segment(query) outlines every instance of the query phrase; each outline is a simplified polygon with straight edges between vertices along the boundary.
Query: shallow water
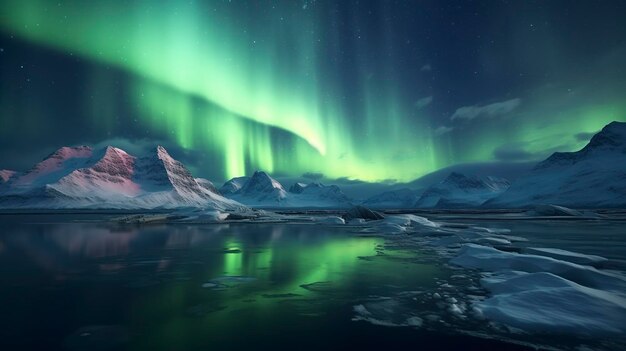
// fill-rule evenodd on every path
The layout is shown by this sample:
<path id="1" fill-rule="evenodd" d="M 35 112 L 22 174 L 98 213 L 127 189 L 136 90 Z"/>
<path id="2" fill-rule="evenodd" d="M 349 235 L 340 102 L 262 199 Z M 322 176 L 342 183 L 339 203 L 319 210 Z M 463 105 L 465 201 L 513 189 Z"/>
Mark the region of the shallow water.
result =
<path id="1" fill-rule="evenodd" d="M 460 334 L 444 313 L 434 313 L 446 309 L 424 294 L 446 290 L 445 282 L 461 279 L 459 274 L 429 250 L 393 248 L 380 237 L 358 235 L 348 228 L 303 224 L 253 224 L 121 226 L 101 221 L 104 215 L 1 215 L 0 223 L 0 349 L 92 350 L 129 349 L 135 350 L 242 349 L 372 349 L 403 347 L 428 349 L 501 350 L 524 348 L 497 341 Z M 427 317 L 436 328 L 388 327 L 375 324 L 410 325 L 416 316 Z M 354 321 L 357 306 L 365 307 L 385 320 Z M 471 331 L 472 324 L 468 322 L 463 328 Z"/>

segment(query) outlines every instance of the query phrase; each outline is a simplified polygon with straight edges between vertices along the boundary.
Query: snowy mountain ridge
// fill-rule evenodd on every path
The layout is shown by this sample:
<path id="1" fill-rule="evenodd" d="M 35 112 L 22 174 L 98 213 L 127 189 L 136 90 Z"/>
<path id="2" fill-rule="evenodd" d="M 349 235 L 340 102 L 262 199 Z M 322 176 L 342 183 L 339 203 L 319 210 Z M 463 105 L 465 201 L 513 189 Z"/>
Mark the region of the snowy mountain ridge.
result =
<path id="1" fill-rule="evenodd" d="M 576 208 L 626 207 L 626 122 L 612 122 L 604 127 L 601 131 L 594 135 L 588 144 L 580 150 L 575 152 L 557 152 L 541 162 L 526 175 L 516 180 L 506 192 L 488 202 L 483 206 L 492 208 L 501 207 L 505 208 L 526 207 L 531 207 L 538 204 L 552 204 Z"/>
<path id="2" fill-rule="evenodd" d="M 11 177 L 0 189 L 0 207 L 7 208 L 147 208 L 202 207 L 224 210 L 237 209 L 244 209 L 243 205 L 223 197 L 210 189 L 206 182 L 198 182 L 184 165 L 171 157 L 165 148 L 159 146 L 148 156 L 137 158 L 118 148 L 109 146 L 95 151 L 86 146 L 79 147 L 63 147 L 44 159 L 27 172 L 21 175 Z"/>
<path id="3" fill-rule="evenodd" d="M 302 183 L 294 183 L 287 192 L 282 184 L 278 181 L 262 171 L 257 171 L 250 177 L 240 177 L 234 178 L 228 181 L 220 188 L 220 192 L 225 196 L 252 207 L 289 207 L 300 208 L 307 207 L 330 208 L 341 208 L 350 206 L 350 199 L 335 185 L 326 186 L 320 183 L 314 182 L 308 184 Z"/>
<path id="4" fill-rule="evenodd" d="M 471 176 L 467 176 L 453 171 L 448 177 L 439 183 L 433 185 L 426 189 L 413 207 L 422 208 L 466 208 L 479 206 L 488 200 L 498 195 L 507 189 L 510 185 L 509 181 L 505 179 L 489 176 L 485 177 Z"/>

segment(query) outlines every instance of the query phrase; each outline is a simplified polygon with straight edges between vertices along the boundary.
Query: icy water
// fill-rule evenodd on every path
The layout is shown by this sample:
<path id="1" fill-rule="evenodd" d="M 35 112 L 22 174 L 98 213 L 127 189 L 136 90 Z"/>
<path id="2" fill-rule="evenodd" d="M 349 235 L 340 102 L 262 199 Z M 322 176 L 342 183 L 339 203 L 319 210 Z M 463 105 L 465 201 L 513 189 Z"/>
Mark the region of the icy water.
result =
<path id="1" fill-rule="evenodd" d="M 0 215 L 0 350 L 220 350 L 385 349 L 398 348 L 453 350 L 521 350 L 525 347 L 460 333 L 441 316 L 430 314 L 431 324 L 440 328 L 418 328 L 411 325 L 411 315 L 423 317 L 438 307 L 430 300 L 420 300 L 420 292 L 441 290 L 441 282 L 454 281 L 458 273 L 429 250 L 393 248 L 380 237 L 358 235 L 353 229 L 306 224 L 251 224 L 122 226 L 105 222 L 102 215 Z M 364 305 L 372 310 L 395 317 L 384 321 L 355 321 L 355 309 Z M 399 307 L 397 301 L 410 302 L 409 309 Z M 614 246 L 624 248 L 623 234 Z M 376 324 L 410 325 L 403 327 L 391 327 Z M 589 247 L 589 253 L 602 254 Z"/>
<path id="2" fill-rule="evenodd" d="M 458 214 L 453 216 L 439 215 L 428 216 L 434 220 L 455 223 L 463 223 L 490 228 L 506 228 L 511 230 L 511 235 L 519 236 L 528 240 L 523 242 L 517 242 L 515 246 L 524 247 L 545 247 L 558 248 L 580 253 L 605 257 L 618 264 L 620 268 L 626 270 L 626 218 L 616 215 L 614 219 L 588 220 L 567 219 L 539 220 L 532 219 L 522 220 L 509 220 L 505 219 L 489 220 L 482 219 L 480 215 L 464 215 L 460 219 Z"/>

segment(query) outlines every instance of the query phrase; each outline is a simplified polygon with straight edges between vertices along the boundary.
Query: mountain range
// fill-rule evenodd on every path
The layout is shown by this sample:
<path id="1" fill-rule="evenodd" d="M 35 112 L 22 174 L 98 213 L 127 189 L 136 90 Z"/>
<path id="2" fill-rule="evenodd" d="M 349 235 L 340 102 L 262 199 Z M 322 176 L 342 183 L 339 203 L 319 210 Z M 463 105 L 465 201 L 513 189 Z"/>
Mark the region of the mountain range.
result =
<path id="1" fill-rule="evenodd" d="M 28 171 L 23 173 L 2 171 L 3 182 L 0 188 L 0 208 L 120 208 L 127 209 L 140 208 L 144 209 L 190 207 L 199 207 L 224 210 L 246 209 L 243 205 L 222 196 L 212 189 L 212 184 L 206 180 L 194 178 L 184 165 L 171 157 L 165 148 L 158 146 L 146 157 L 136 157 L 118 148 L 109 146 L 102 149 L 94 150 L 86 145 L 76 147 L 62 147 L 38 163 Z"/>
<path id="2" fill-rule="evenodd" d="M 485 177 L 469 176 L 454 172 L 441 182 L 433 185 L 425 190 L 417 201 L 414 207 L 421 208 L 470 208 L 480 206 L 488 200 L 498 196 L 509 188 L 510 183 L 507 179 L 489 176 Z"/>
<path id="3" fill-rule="evenodd" d="M 282 184 L 263 171 L 257 171 L 250 177 L 236 177 L 226 182 L 219 190 L 221 194 L 248 206 L 253 207 L 278 208 L 285 207 L 303 208 L 307 207 L 322 208 L 342 208 L 351 206 L 351 200 L 337 186 L 333 185 L 327 186 L 320 183 L 314 182 L 308 184 L 304 183 L 296 183 L 290 187 L 288 191 L 284 188 Z"/>
<path id="4" fill-rule="evenodd" d="M 557 152 L 532 168 L 522 164 L 512 183 L 501 177 L 481 175 L 467 175 L 453 171 L 442 180 L 436 181 L 423 190 L 411 187 L 382 192 L 363 201 L 351 199 L 336 185 L 324 185 L 318 182 L 305 183 L 297 182 L 287 189 L 278 181 L 265 172 L 257 171 L 253 175 L 233 178 L 218 188 L 208 180 L 194 177 L 184 165 L 175 159 L 160 145 L 147 155 L 137 157 L 112 146 L 95 150 L 88 146 L 62 147 L 25 172 L 0 170 L 0 208 L 99 208 L 142 209 L 196 207 L 223 210 L 245 210 L 249 207 L 276 208 L 345 208 L 358 203 L 375 208 L 516 208 L 532 207 L 541 204 L 551 204 L 577 208 L 608 207 L 626 207 L 626 123 L 612 122 L 595 135 L 582 150 L 574 152 Z M 441 170 L 435 176 L 423 179 L 441 179 Z"/>

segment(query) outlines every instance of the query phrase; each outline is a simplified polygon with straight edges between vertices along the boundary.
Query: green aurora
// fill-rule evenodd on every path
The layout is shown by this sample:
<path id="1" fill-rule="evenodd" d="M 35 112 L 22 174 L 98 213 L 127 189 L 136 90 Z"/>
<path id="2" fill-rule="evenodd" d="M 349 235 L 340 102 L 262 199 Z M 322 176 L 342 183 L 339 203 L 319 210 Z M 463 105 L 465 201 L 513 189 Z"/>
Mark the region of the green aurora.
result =
<path id="1" fill-rule="evenodd" d="M 495 161 L 494 152 L 507 145 L 519 145 L 531 160 L 554 150 L 567 151 L 579 148 L 588 141 L 573 136 L 594 132 L 612 120 L 626 121 L 626 103 L 617 92 L 602 96 L 603 92 L 616 86 L 580 89 L 582 81 L 564 73 L 559 77 L 575 90 L 563 93 L 559 85 L 545 84 L 533 90 L 519 93 L 521 105 L 504 118 L 483 118 L 450 120 L 450 116 L 459 105 L 446 107 L 450 111 L 443 120 L 433 109 L 416 107 L 417 95 L 410 85 L 425 86 L 433 80 L 406 82 L 397 38 L 407 34 L 388 20 L 377 20 L 376 38 L 347 40 L 341 28 L 335 25 L 351 11 L 335 11 L 341 4 L 318 2 L 259 2 L 257 6 L 219 0 L 203 4 L 191 1 L 131 1 L 82 1 L 4 0 L 0 6 L 1 15 L 0 28 L 3 34 L 69 56 L 74 56 L 127 73 L 133 77 L 124 91 L 134 116 L 144 128 L 165 135 L 182 148 L 208 150 L 221 156 L 216 177 L 226 179 L 261 169 L 277 174 L 298 175 L 308 172 L 321 172 L 328 178 L 345 177 L 370 181 L 395 180 L 406 181 L 455 163 Z M 93 72 L 87 89 L 99 96 L 85 112 L 97 127 L 110 135 L 116 131 L 111 122 L 115 113 L 114 88 L 106 74 Z M 16 118 L 54 118 L 45 114 L 37 117 L 10 115 L 8 105 L 15 103 L 3 97 L 0 121 L 7 127 Z M 357 74 L 346 80 L 336 57 L 349 61 Z M 354 28 L 365 27 L 369 23 L 354 10 L 348 18 Z M 389 4 L 381 4 L 380 18 L 394 12 Z M 543 54 L 548 68 L 558 55 L 547 52 Z M 495 96 L 468 105 L 484 106 L 495 100 Z M 366 57 L 368 52 L 382 52 L 380 60 Z M 607 81 L 597 75 L 593 84 L 601 86 Z M 621 79 L 607 72 L 607 80 Z M 258 10 L 262 3 L 271 10 Z M 438 62 L 428 62 L 428 70 Z"/>

